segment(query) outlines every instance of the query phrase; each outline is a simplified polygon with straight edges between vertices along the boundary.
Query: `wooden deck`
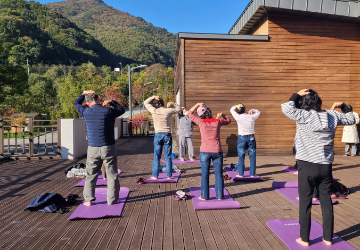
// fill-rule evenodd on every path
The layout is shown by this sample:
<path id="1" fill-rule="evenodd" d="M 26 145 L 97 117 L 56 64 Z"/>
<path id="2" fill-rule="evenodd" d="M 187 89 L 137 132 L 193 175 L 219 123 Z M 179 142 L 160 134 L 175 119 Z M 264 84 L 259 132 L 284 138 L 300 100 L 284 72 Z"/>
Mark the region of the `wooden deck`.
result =
<path id="1" fill-rule="evenodd" d="M 283 249 L 287 249 L 280 239 L 265 225 L 267 221 L 275 219 L 298 219 L 298 206 L 292 203 L 271 188 L 272 181 L 296 181 L 296 176 L 283 171 L 283 167 L 294 162 L 294 156 L 258 156 L 257 171 L 266 181 L 259 183 L 238 183 L 226 181 L 225 186 L 234 199 L 240 202 L 241 209 L 233 210 L 194 211 L 192 201 L 175 201 L 171 196 L 179 189 L 184 189 L 188 194 L 188 187 L 200 186 L 200 163 L 178 164 L 180 168 L 186 170 L 177 183 L 137 185 L 134 181 L 140 177 L 150 176 L 153 156 L 152 138 L 135 138 L 117 140 L 119 167 L 122 171 L 119 183 L 131 190 L 121 218 L 68 221 L 69 214 L 51 214 L 39 212 L 25 212 L 24 209 L 36 196 L 46 192 L 56 192 L 65 196 L 70 193 L 82 195 L 82 188 L 71 187 L 80 180 L 66 177 L 63 171 L 76 162 L 85 162 L 85 158 L 75 161 L 51 160 L 0 162 L 0 249 L 127 249 Z M 354 247 L 360 250 L 360 177 L 359 157 L 349 157 L 337 156 L 334 165 L 334 176 L 341 179 L 341 182 L 351 188 L 352 193 L 347 200 L 340 200 L 340 204 L 334 206 L 335 212 L 335 232 Z M 314 205 L 312 214 L 314 221 L 322 222 L 320 207 Z M 225 165 L 236 162 L 236 158 L 227 158 Z M 210 184 L 214 184 L 214 174 L 210 178 Z M 72 211 L 77 207 L 71 207 Z"/>

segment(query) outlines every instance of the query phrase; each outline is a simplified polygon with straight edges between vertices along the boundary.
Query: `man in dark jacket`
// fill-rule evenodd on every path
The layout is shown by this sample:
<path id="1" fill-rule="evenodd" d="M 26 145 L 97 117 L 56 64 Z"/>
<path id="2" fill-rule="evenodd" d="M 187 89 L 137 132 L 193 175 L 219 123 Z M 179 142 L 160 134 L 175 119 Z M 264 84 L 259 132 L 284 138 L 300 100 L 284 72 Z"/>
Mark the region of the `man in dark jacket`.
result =
<path id="1" fill-rule="evenodd" d="M 108 100 L 104 101 L 101 107 L 99 96 L 92 90 L 86 90 L 77 99 L 74 104 L 76 108 L 85 121 L 86 131 L 88 138 L 88 144 L 86 168 L 86 179 L 83 193 L 85 201 L 83 205 L 91 206 L 93 201 L 95 201 L 95 187 L 99 172 L 103 163 L 105 165 L 108 182 L 107 201 L 108 205 L 110 205 L 118 203 L 120 185 L 118 181 L 117 168 L 117 161 L 114 134 L 114 119 L 119 116 L 125 113 L 125 111 L 120 104 L 113 100 Z M 84 100 L 89 108 L 85 108 L 82 104 Z M 113 108 L 106 107 L 109 103 Z"/>

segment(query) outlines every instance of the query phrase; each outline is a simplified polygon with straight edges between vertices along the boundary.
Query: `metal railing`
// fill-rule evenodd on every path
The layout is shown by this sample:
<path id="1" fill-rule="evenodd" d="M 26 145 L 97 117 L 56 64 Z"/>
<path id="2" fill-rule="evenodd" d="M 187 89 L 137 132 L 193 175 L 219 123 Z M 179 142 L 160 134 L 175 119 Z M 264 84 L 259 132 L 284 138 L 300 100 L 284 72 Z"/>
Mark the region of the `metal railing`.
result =
<path id="1" fill-rule="evenodd" d="M 143 118 L 145 119 L 131 119 L 133 120 L 127 119 L 122 119 L 122 124 L 121 137 L 126 136 L 148 136 L 155 133 L 154 132 L 153 125 L 150 123 L 148 118 Z"/>
<path id="2" fill-rule="evenodd" d="M 44 156 L 61 155 L 61 117 L 58 117 L 57 120 L 34 120 L 32 117 L 25 120 L 4 118 L 5 117 L 0 117 L 0 156 L 5 157 L 30 157 L 44 155 Z"/>

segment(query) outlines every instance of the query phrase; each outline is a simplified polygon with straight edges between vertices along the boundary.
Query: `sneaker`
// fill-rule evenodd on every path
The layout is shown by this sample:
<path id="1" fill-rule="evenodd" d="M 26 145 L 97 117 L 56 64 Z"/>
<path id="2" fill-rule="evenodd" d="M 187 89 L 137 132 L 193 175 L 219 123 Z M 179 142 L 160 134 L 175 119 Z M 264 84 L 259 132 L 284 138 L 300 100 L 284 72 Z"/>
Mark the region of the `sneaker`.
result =
<path id="1" fill-rule="evenodd" d="M 67 173 L 67 178 L 71 178 L 75 177 L 75 174 L 70 171 Z"/>

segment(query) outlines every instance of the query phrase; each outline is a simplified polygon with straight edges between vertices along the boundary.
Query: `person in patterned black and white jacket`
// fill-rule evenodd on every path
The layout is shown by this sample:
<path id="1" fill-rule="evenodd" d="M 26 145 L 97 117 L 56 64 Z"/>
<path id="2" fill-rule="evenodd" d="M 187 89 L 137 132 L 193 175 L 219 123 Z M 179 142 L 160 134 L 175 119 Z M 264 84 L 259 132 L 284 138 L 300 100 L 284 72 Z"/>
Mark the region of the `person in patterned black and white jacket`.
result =
<path id="1" fill-rule="evenodd" d="M 292 95 L 288 102 L 281 104 L 282 111 L 286 116 L 297 123 L 297 127 L 294 145 L 296 148 L 296 157 L 298 165 L 299 205 L 300 238 L 295 241 L 304 246 L 309 246 L 309 237 L 311 221 L 311 215 L 312 197 L 315 186 L 319 191 L 323 220 L 323 240 L 326 245 L 331 245 L 334 228 L 334 218 L 330 187 L 333 180 L 332 173 L 332 163 L 334 159 L 334 153 L 333 149 L 335 132 L 338 125 L 352 125 L 356 123 L 352 112 L 342 113 L 334 110 L 337 108 L 342 108 L 346 105 L 342 102 L 335 102 L 330 110 L 321 110 L 322 101 L 317 92 L 310 89 L 304 89 Z"/>

